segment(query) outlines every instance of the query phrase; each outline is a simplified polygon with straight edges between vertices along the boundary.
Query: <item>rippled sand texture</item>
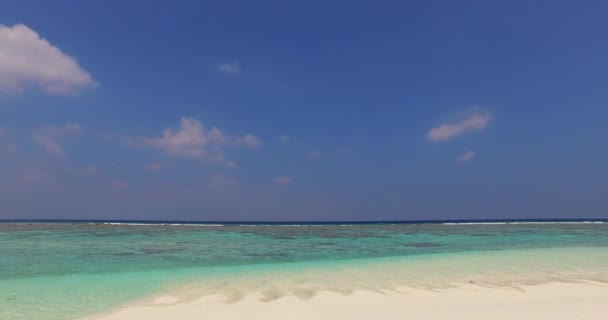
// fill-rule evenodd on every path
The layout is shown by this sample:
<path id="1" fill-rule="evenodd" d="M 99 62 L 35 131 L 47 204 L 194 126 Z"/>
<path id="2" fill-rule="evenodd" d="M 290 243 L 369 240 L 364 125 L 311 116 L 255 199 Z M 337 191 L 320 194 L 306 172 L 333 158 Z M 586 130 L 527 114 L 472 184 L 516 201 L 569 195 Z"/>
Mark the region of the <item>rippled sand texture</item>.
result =
<path id="1" fill-rule="evenodd" d="M 292 297 L 284 297 L 267 303 L 260 294 L 251 293 L 238 303 L 226 303 L 222 296 L 208 295 L 190 302 L 176 302 L 175 297 L 169 296 L 160 297 L 153 304 L 143 304 L 126 308 L 95 318 L 97 320 L 126 320 L 147 319 L 151 320 L 238 319 L 263 319 L 267 320 L 292 319 L 346 319 L 350 320 L 387 319 L 465 319 L 469 320 L 504 319 L 540 319 L 565 320 L 576 319 L 597 320 L 604 319 L 608 313 L 608 287 L 602 284 L 584 284 L 553 283 L 531 286 L 522 286 L 517 289 L 495 288 L 488 288 L 471 285 L 465 285 L 459 288 L 430 291 L 406 287 L 386 292 L 358 291 L 348 295 L 329 292 L 321 292 L 311 299 L 303 300 Z"/>

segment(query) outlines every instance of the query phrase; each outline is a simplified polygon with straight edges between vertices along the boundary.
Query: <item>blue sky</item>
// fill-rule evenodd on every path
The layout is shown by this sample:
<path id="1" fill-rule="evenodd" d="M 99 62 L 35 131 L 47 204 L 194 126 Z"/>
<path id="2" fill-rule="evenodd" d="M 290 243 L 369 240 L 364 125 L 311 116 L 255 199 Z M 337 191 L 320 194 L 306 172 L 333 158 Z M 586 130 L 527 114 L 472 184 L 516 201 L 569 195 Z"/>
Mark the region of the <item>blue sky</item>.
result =
<path id="1" fill-rule="evenodd" d="M 290 3 L 283 1 L 153 1 L 107 1 L 84 4 L 78 1 L 8 1 L 3 1 L 0 18 L 0 218 L 160 219 L 193 220 L 372 220 L 387 219 L 608 218 L 608 134 L 607 117 L 608 43 L 606 39 L 608 4 L 602 1 L 349 1 Z"/>

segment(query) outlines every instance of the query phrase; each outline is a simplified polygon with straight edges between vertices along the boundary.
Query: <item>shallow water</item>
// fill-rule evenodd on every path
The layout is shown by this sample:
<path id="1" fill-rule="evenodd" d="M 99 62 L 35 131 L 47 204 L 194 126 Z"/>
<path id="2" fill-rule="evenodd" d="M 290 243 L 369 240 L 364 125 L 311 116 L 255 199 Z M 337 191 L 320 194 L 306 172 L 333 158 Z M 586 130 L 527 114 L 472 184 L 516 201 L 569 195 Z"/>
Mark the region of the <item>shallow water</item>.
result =
<path id="1" fill-rule="evenodd" d="M 184 300 L 208 293 L 223 293 L 229 301 L 236 301 L 248 292 L 258 291 L 269 301 L 289 293 L 306 299 L 322 289 L 348 293 L 356 289 L 383 290 L 405 285 L 426 288 L 438 288 L 473 282 L 480 285 L 499 286 L 513 286 L 553 281 L 572 281 L 583 280 L 608 281 L 608 224 L 571 223 L 565 224 L 428 224 L 285 226 L 235 226 L 69 224 L 0 224 L 0 319 L 79 319 L 166 290 Z"/>

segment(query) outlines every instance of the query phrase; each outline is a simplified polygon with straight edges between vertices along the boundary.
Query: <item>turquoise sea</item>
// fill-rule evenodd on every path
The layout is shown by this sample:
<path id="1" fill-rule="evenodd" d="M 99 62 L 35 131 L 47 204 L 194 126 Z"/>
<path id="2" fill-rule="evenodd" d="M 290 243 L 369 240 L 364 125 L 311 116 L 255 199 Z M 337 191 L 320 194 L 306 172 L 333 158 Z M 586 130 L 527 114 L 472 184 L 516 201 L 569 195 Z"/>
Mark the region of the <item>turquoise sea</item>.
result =
<path id="1" fill-rule="evenodd" d="M 357 289 L 388 290 L 401 286 L 440 288 L 470 283 L 486 286 L 514 286 L 555 281 L 608 281 L 608 223 L 600 221 L 568 222 L 397 223 L 370 224 L 280 225 L 239 225 L 87 223 L 0 223 L 0 319 L 22 320 L 39 319 L 84 319 L 131 303 L 144 301 L 166 291 L 184 300 L 192 299 L 208 293 L 223 293 L 228 301 L 237 301 L 247 293 L 259 291 L 267 301 L 291 294 L 306 300 L 320 290 L 331 290 L 347 294 Z"/>

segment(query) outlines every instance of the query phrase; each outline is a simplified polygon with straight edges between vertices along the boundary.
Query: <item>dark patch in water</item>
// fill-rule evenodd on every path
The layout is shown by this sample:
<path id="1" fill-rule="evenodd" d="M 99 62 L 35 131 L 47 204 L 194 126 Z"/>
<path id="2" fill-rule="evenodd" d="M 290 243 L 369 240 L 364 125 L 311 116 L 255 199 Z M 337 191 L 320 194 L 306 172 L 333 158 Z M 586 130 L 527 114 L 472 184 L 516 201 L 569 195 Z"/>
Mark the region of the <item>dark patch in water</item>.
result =
<path id="1" fill-rule="evenodd" d="M 441 244 L 425 242 L 422 242 L 418 243 L 414 243 L 404 244 L 404 246 L 418 248 L 429 248 L 442 247 L 442 245 Z"/>
<path id="2" fill-rule="evenodd" d="M 138 254 L 134 252 L 116 252 L 118 253 L 114 253 L 113 255 L 118 256 L 130 256 Z"/>
<path id="3" fill-rule="evenodd" d="M 274 236 L 273 239 L 278 240 L 293 240 L 297 239 L 295 237 L 285 236 Z"/>
<path id="4" fill-rule="evenodd" d="M 255 258 L 264 258 L 283 257 L 287 257 L 290 255 L 289 254 L 282 252 L 271 252 L 267 253 L 248 253 L 244 255 Z"/>
<path id="5" fill-rule="evenodd" d="M 185 249 L 183 248 L 144 248 L 140 250 L 140 251 L 146 254 L 153 254 L 172 253 L 182 251 Z"/>

